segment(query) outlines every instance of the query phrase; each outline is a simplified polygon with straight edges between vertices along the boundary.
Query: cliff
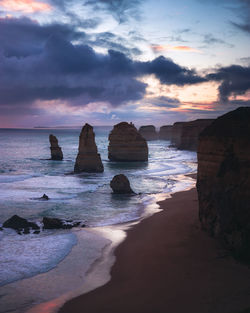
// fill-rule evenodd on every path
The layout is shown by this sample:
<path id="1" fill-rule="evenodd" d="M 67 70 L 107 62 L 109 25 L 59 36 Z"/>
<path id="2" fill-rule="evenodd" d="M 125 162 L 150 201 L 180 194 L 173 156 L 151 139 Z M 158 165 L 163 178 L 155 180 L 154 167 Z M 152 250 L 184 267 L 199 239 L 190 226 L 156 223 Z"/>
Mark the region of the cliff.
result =
<path id="1" fill-rule="evenodd" d="M 97 147 L 95 141 L 95 135 L 93 131 L 93 127 L 90 125 L 86 123 L 82 129 L 79 139 L 79 146 L 78 153 L 75 164 L 74 171 L 75 173 L 84 172 L 103 172 L 104 170 L 100 155 L 99 153 L 98 155 Z"/>
<path id="2" fill-rule="evenodd" d="M 159 139 L 162 140 L 171 140 L 172 136 L 172 132 L 173 126 L 171 125 L 165 125 L 161 127 L 160 128 L 159 135 Z"/>
<path id="3" fill-rule="evenodd" d="M 114 126 L 113 130 L 110 132 L 109 139 L 108 156 L 110 160 L 115 161 L 148 161 L 148 148 L 146 140 L 144 139 L 133 124 L 125 122 L 122 122 Z"/>
<path id="4" fill-rule="evenodd" d="M 156 140 L 158 139 L 158 135 L 156 131 L 155 126 L 151 125 L 146 125 L 148 126 L 141 126 L 139 129 L 139 133 L 148 141 Z"/>
<path id="5" fill-rule="evenodd" d="M 187 122 L 180 122 L 174 123 L 172 130 L 172 135 L 171 140 L 174 146 L 175 145 L 178 149 L 185 150 L 189 150 L 196 151 L 198 146 L 198 138 L 200 133 L 209 125 L 215 120 L 212 119 L 198 119 L 193 121 Z"/>
<path id="6" fill-rule="evenodd" d="M 51 156 L 51 160 L 62 160 L 63 158 L 63 154 L 61 148 L 58 144 L 58 140 L 55 136 L 51 134 L 49 137 L 50 144 Z"/>
<path id="7" fill-rule="evenodd" d="M 199 199 L 199 215 L 202 227 L 212 235 L 221 238 L 226 245 L 238 256 L 250 260 L 250 159 L 250 107 L 243 107 L 228 113 L 218 118 L 200 134 L 198 149 L 198 172 L 197 187 Z"/>

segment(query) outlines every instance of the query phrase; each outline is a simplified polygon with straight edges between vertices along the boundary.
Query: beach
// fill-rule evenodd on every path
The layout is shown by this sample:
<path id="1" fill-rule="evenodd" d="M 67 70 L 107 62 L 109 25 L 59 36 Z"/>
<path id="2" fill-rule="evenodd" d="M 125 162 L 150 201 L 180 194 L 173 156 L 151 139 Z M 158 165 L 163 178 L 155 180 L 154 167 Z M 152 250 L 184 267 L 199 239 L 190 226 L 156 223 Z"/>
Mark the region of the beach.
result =
<path id="1" fill-rule="evenodd" d="M 250 271 L 247 266 L 236 262 L 230 255 L 214 238 L 210 238 L 206 233 L 201 230 L 198 218 L 198 204 L 196 188 L 173 194 L 171 198 L 159 203 L 162 211 L 146 219 L 128 231 L 126 240 L 115 251 L 116 261 L 111 271 L 111 280 L 104 286 L 69 301 L 60 309 L 60 313 L 77 313 L 112 312 L 121 313 L 125 312 L 158 313 L 165 312 L 177 313 L 181 312 L 204 313 L 242 313 L 250 307 Z"/>

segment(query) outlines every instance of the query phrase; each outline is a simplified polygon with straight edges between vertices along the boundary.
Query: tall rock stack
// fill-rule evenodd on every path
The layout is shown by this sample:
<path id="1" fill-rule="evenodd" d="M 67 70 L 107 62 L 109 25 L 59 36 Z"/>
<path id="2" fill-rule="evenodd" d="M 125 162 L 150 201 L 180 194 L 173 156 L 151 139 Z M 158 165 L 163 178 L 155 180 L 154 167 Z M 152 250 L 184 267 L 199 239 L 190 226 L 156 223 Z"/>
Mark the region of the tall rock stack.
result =
<path id="1" fill-rule="evenodd" d="M 165 125 L 161 127 L 160 128 L 159 135 L 159 139 L 162 140 L 171 140 L 172 138 L 172 132 L 173 126 L 171 125 Z"/>
<path id="2" fill-rule="evenodd" d="M 139 133 L 148 141 L 156 140 L 158 139 L 158 135 L 156 131 L 155 126 L 151 125 L 146 125 L 148 126 L 141 126 L 139 129 Z"/>
<path id="3" fill-rule="evenodd" d="M 101 159 L 100 154 L 98 154 L 97 147 L 95 141 L 95 135 L 93 131 L 93 127 L 90 125 L 86 123 L 82 129 L 79 139 L 79 148 L 78 153 L 75 164 L 74 171 L 75 173 L 86 172 L 103 172 L 104 168 Z"/>
<path id="4" fill-rule="evenodd" d="M 63 154 L 61 148 L 58 144 L 58 140 L 55 136 L 51 134 L 49 137 L 51 154 L 51 160 L 62 160 L 63 158 Z"/>
<path id="5" fill-rule="evenodd" d="M 203 229 L 207 230 L 211 235 L 221 238 L 232 251 L 238 256 L 250 260 L 250 107 L 243 107 L 228 113 L 220 117 L 216 120 L 202 132 L 199 139 L 198 154 L 198 172 L 197 187 L 199 199 L 199 216 Z"/>
<path id="6" fill-rule="evenodd" d="M 137 130 L 135 126 L 131 122 L 130 124 L 126 122 L 122 122 L 116 125 L 115 125 L 109 136 L 109 143 L 108 152 L 109 152 L 108 156 L 111 161 L 119 161 L 123 162 L 138 161 L 148 161 L 148 147 L 146 141 Z"/>

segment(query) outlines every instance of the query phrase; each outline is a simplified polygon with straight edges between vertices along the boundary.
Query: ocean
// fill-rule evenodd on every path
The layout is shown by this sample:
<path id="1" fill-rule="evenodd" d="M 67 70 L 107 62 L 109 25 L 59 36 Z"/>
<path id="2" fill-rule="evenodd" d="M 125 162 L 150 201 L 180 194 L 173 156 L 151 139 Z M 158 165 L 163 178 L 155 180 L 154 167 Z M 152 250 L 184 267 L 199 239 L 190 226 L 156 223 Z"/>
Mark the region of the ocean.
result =
<path id="1" fill-rule="evenodd" d="M 104 165 L 104 173 L 94 174 L 86 173 L 77 175 L 73 173 L 75 159 L 77 154 L 80 129 L 0 129 L 0 225 L 14 214 L 21 216 L 40 225 L 43 217 L 55 217 L 67 220 L 79 221 L 85 224 L 86 228 L 67 230 L 50 230 L 42 231 L 38 234 L 19 235 L 11 229 L 0 230 L 0 312 L 24 312 L 38 304 L 61 296 L 75 289 L 81 289 L 88 280 L 87 275 L 98 263 L 115 240 L 113 235 L 119 233 L 124 238 L 120 233 L 124 225 L 132 224 L 138 222 L 141 218 L 153 213 L 152 208 L 157 208 L 155 204 L 160 196 L 187 189 L 193 184 L 192 179 L 183 175 L 196 172 L 197 164 L 196 152 L 181 151 L 169 146 L 170 142 L 158 140 L 148 142 L 149 150 L 149 161 L 128 163 L 110 162 L 108 158 L 108 137 L 111 127 L 95 127 L 96 143 Z M 109 185 L 113 176 L 121 173 L 125 174 L 129 178 L 132 189 L 137 193 L 133 196 L 119 195 L 113 195 Z M 57 136 L 64 155 L 64 161 L 50 161 L 49 134 Z M 50 201 L 36 200 L 44 194 L 49 195 Z M 111 236 L 109 229 L 113 229 Z M 80 271 L 82 275 L 76 275 Z"/>

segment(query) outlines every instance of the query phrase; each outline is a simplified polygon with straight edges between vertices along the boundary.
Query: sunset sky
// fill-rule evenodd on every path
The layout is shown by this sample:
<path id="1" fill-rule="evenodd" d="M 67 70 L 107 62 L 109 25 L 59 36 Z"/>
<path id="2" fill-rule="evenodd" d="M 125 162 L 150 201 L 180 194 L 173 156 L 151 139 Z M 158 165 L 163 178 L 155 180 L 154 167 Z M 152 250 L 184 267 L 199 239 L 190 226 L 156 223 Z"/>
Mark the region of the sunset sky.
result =
<path id="1" fill-rule="evenodd" d="M 250 0 L 110 0 L 0 0 L 0 127 L 68 126 L 81 125 L 88 122 L 94 125 L 112 125 L 122 121 L 132 121 L 137 125 L 153 124 L 159 126 L 175 122 L 200 118 L 213 118 L 240 106 L 250 106 Z"/>

